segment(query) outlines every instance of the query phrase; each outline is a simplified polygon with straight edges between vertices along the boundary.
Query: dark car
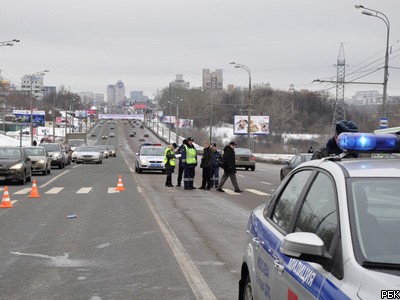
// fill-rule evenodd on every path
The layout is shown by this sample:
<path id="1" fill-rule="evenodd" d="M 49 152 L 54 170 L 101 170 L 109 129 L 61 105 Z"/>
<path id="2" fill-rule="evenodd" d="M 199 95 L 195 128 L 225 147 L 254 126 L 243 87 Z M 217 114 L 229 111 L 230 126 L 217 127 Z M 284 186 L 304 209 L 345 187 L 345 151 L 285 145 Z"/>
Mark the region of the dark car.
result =
<path id="1" fill-rule="evenodd" d="M 246 169 L 246 170 L 250 169 L 254 172 L 256 165 L 256 158 L 251 150 L 247 148 L 236 148 L 235 151 L 235 159 L 236 167 L 242 167 Z"/>
<path id="2" fill-rule="evenodd" d="M 149 134 L 148 133 L 144 133 L 143 137 L 144 136 L 145 137 L 149 137 Z"/>
<path id="3" fill-rule="evenodd" d="M 51 166 L 56 166 L 60 169 L 64 168 L 68 163 L 67 162 L 66 150 L 65 149 L 61 144 L 57 143 L 49 143 L 47 144 L 40 144 L 40 146 L 44 147 L 49 154 L 49 155 L 51 159 Z"/>
<path id="4" fill-rule="evenodd" d="M 130 137 L 135 137 L 136 133 L 137 132 L 130 132 L 130 136 L 129 134 Z"/>
<path id="5" fill-rule="evenodd" d="M 25 184 L 27 181 L 31 181 L 32 171 L 31 160 L 26 153 L 23 148 L 19 147 L 6 147 L 2 146 L 0 149 L 0 181 L 16 181 L 21 184 Z"/>
<path id="6" fill-rule="evenodd" d="M 300 154 L 296 154 L 290 161 L 286 161 L 285 164 L 287 165 L 283 167 L 280 172 L 280 178 L 281 180 L 292 170 L 300 164 L 302 163 L 310 160 L 313 154 L 311 153 L 298 153 Z"/>

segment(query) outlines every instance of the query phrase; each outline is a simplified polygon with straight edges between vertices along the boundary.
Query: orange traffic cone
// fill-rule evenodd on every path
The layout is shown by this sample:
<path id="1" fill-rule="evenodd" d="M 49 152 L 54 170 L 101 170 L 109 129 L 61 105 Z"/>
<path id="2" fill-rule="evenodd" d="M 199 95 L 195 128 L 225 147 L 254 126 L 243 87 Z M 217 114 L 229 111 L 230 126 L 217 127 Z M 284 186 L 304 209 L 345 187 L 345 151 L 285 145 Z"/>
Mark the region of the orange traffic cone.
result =
<path id="1" fill-rule="evenodd" d="M 122 181 L 122 177 L 120 174 L 118 178 L 118 182 L 117 186 L 115 190 L 120 191 L 125 191 L 125 187 L 124 189 Z"/>
<path id="2" fill-rule="evenodd" d="M 33 182 L 31 192 L 29 196 L 29 198 L 40 198 L 41 196 L 39 195 L 36 183 L 36 181 L 34 178 Z"/>
<path id="3" fill-rule="evenodd" d="M 4 186 L 4 192 L 1 205 L 0 204 L 0 208 L 13 208 L 12 203 L 9 196 L 8 190 L 8 186 Z"/>

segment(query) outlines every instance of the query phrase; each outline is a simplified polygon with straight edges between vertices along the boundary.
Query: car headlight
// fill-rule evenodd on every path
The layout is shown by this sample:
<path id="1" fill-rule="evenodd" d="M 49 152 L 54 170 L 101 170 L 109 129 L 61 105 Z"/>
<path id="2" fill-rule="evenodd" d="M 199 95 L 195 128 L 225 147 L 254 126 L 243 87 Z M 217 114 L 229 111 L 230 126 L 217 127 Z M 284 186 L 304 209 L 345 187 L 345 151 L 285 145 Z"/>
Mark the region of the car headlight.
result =
<path id="1" fill-rule="evenodd" d="M 38 163 L 40 164 L 44 164 L 45 162 L 45 160 L 41 159 L 43 160 L 39 160 Z"/>
<path id="2" fill-rule="evenodd" d="M 148 165 L 149 163 L 149 161 L 145 159 L 140 159 L 141 166 L 142 165 Z"/>
<path id="3" fill-rule="evenodd" d="M 56 153 L 52 156 L 55 158 L 59 158 L 61 156 L 60 153 Z"/>
<path id="4" fill-rule="evenodd" d="M 23 167 L 23 163 L 19 163 L 15 165 L 10 168 L 10 169 L 14 170 L 18 170 L 22 168 Z"/>

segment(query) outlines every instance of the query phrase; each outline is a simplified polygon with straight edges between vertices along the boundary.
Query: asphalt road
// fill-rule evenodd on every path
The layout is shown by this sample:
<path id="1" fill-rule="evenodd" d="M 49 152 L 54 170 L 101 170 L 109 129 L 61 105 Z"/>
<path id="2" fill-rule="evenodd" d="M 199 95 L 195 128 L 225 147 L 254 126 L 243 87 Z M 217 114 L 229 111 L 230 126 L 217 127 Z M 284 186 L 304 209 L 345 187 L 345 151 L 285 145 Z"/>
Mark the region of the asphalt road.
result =
<path id="1" fill-rule="evenodd" d="M 198 190 L 188 191 L 179 187 L 165 188 L 165 175 L 154 173 L 134 174 L 135 153 L 139 148 L 139 139 L 148 129 L 133 128 L 119 120 L 118 124 L 105 124 L 92 130 L 98 136 L 89 138 L 89 144 L 113 144 L 118 147 L 117 157 L 103 160 L 103 164 L 74 164 L 62 170 L 53 169 L 50 176 L 34 176 L 37 181 L 41 197 L 37 199 L 29 198 L 31 184 L 9 186 L 11 200 L 15 201 L 13 208 L 0 210 L 0 265 L 0 299 L 236 299 L 247 222 L 250 212 L 257 206 L 265 203 L 279 182 L 279 165 L 258 164 L 255 172 L 242 170 L 237 173 L 240 187 L 245 190 L 242 194 L 233 193 L 233 188 L 228 179 L 224 188 L 228 192 Z M 121 174 L 125 191 L 119 192 L 114 191 Z M 198 168 L 194 185 L 200 186 L 202 169 Z M 108 135 L 115 131 L 115 138 L 101 139 L 102 135 Z M 136 137 L 129 137 L 130 130 L 136 130 Z M 149 141 L 158 139 L 149 131 Z M 176 183 L 175 173 L 172 182 Z"/>

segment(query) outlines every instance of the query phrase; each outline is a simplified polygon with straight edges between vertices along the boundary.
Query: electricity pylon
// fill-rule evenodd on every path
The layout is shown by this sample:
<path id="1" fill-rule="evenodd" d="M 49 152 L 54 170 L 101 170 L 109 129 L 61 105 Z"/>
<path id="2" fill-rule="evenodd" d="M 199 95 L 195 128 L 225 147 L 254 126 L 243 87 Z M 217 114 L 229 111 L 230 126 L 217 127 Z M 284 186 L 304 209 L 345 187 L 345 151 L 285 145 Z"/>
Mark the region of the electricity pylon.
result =
<path id="1" fill-rule="evenodd" d="M 336 131 L 335 130 L 336 123 L 341 120 L 346 120 L 345 107 L 344 95 L 345 83 L 345 60 L 344 47 L 342 42 L 341 44 L 337 61 L 337 69 L 336 92 L 336 97 L 334 107 L 334 111 L 332 125 L 332 132 Z"/>

